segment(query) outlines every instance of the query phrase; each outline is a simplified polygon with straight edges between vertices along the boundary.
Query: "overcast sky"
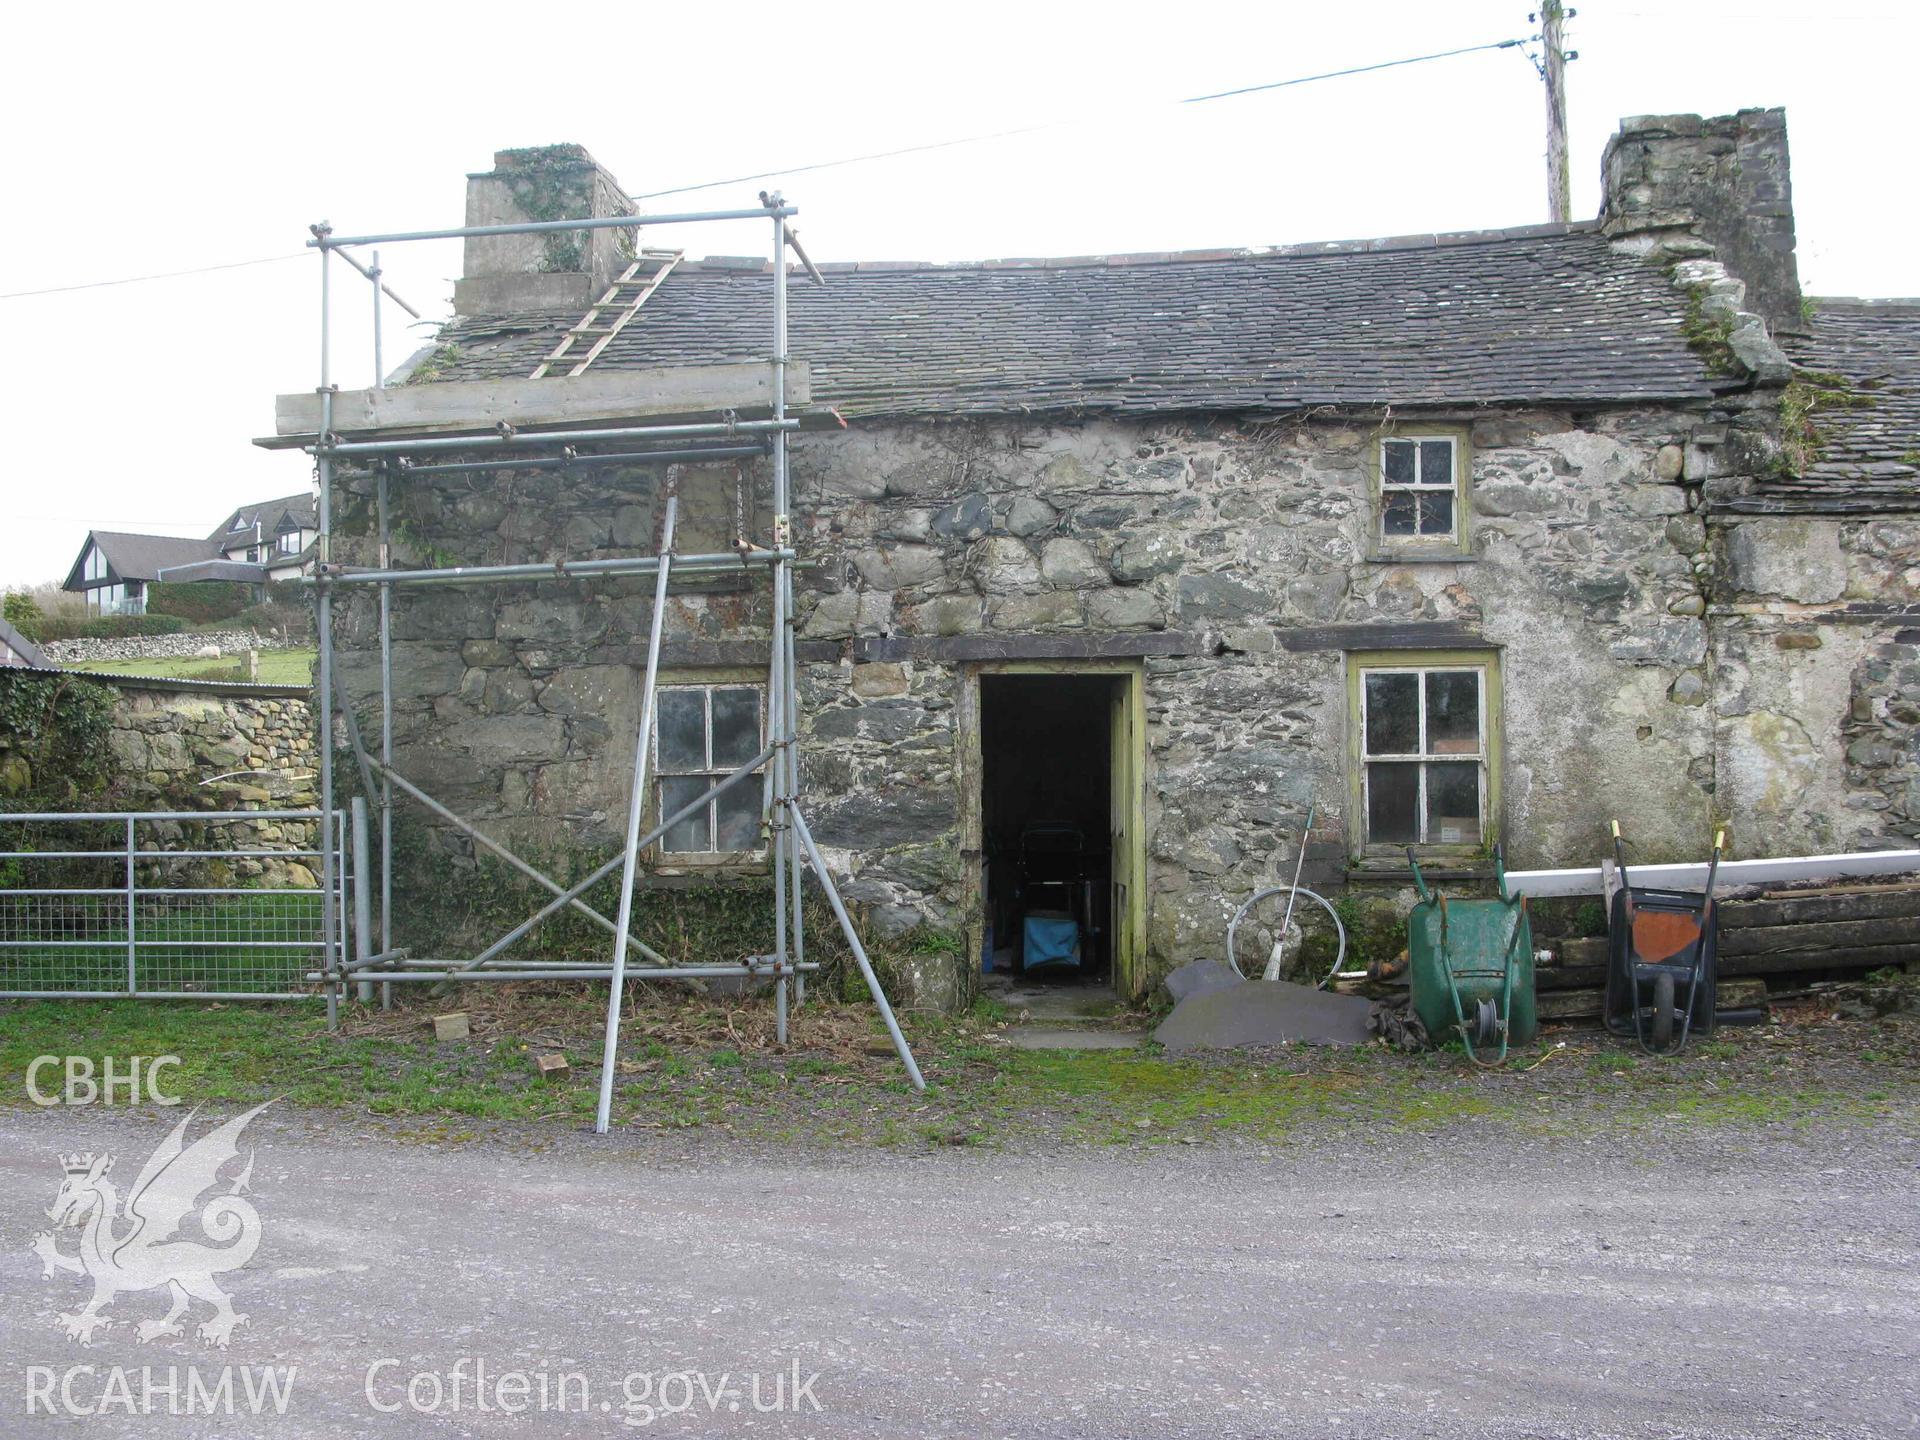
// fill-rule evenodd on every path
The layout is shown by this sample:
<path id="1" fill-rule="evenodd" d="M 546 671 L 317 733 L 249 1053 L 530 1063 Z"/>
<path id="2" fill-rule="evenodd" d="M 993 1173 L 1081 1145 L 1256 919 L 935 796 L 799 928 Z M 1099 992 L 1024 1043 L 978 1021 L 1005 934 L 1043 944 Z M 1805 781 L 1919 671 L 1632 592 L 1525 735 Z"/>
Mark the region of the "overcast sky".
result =
<path id="1" fill-rule="evenodd" d="M 311 461 L 249 446 L 272 427 L 272 396 L 317 384 L 317 260 L 303 249 L 307 224 L 326 218 L 343 234 L 459 224 L 465 172 L 487 168 L 496 147 L 582 142 L 635 194 L 1023 125 L 1069 122 L 1054 130 L 780 179 L 815 259 L 953 259 L 1258 245 L 1534 223 L 1545 219 L 1541 82 L 1520 50 L 1495 51 L 1191 106 L 1169 103 L 1187 96 L 1529 35 L 1527 0 L 1139 5 L 749 3 L 706 6 L 391 3 L 32 6 L 9 20 L 0 104 L 7 140 L 3 291 L 35 290 L 263 257 L 293 257 L 189 278 L 2 300 L 5 450 L 0 488 L 0 582 L 35 582 L 63 575 L 89 527 L 201 535 L 238 503 L 297 491 Z M 1595 213 L 1599 151 L 1621 115 L 1785 105 L 1789 113 L 1802 280 L 1812 294 L 1905 295 L 1920 292 L 1910 97 L 1918 24 L 1912 7 L 1871 0 L 1723 0 L 1719 3 L 1583 0 L 1569 29 L 1574 214 Z M 458 242 L 387 248 L 390 283 L 430 316 L 443 315 L 460 262 Z M 350 388 L 371 380 L 367 286 L 344 277 L 335 379 Z M 764 224 L 647 234 L 693 255 L 761 253 Z M 760 180 L 645 202 L 654 211 L 752 206 Z M 426 338 L 389 310 L 389 365 Z"/>

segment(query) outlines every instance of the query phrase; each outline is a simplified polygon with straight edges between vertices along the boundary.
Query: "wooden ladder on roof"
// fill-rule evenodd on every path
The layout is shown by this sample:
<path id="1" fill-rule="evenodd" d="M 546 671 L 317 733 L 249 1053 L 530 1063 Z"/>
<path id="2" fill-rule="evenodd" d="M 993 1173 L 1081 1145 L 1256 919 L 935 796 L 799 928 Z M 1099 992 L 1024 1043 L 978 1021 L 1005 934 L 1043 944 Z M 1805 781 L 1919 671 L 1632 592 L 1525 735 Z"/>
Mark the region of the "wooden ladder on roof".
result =
<path id="1" fill-rule="evenodd" d="M 685 254 L 680 250 L 640 250 L 631 264 L 575 326 L 568 330 L 554 349 L 535 366 L 530 378 L 539 379 L 562 373 L 572 377 L 583 373 L 639 311 Z"/>

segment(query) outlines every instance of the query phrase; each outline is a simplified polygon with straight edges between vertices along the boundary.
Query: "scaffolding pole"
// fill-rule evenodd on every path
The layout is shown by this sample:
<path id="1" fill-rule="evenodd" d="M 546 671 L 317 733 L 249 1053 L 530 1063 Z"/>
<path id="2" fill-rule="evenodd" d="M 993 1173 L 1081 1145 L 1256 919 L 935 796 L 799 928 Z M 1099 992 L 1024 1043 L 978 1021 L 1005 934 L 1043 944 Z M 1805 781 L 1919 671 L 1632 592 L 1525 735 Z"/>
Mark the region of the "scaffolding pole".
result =
<path id="1" fill-rule="evenodd" d="M 386 441 L 347 441 L 329 438 L 333 432 L 323 429 L 312 451 L 340 457 L 403 455 L 424 451 L 462 449 L 497 445 L 530 447 L 546 444 L 598 443 L 619 440 L 726 438 L 741 435 L 767 435 L 799 428 L 798 420 L 732 420 L 548 431 L 521 431 L 510 427 L 466 435 L 438 435 Z"/>
<path id="2" fill-rule="evenodd" d="M 333 849 L 333 755 L 331 591 L 324 582 L 318 589 L 316 621 L 319 639 L 316 707 L 319 736 L 321 889 L 330 898 L 335 880 Z M 320 395 L 323 433 L 331 428 L 334 391 L 331 364 L 331 272 L 325 248 L 321 253 Z M 330 902 L 322 906 L 322 951 L 330 978 L 325 990 L 329 1030 L 337 1030 L 344 982 L 333 908 Z M 331 459 L 323 454 L 316 457 L 317 496 L 315 565 L 324 566 L 330 558 L 331 507 Z"/>
<path id="3" fill-rule="evenodd" d="M 774 980 L 779 1042 L 787 1041 L 789 1005 L 804 999 L 805 960 L 803 878 L 811 865 L 915 1088 L 925 1083 L 800 810 L 799 710 L 789 436 L 801 426 L 787 411 L 789 248 L 817 283 L 823 283 L 786 221 L 799 212 L 777 194 L 763 195 L 762 209 L 518 223 L 341 237 L 319 223 L 309 242 L 321 255 L 320 428 L 311 446 L 318 492 L 314 586 L 319 634 L 317 713 L 321 739 L 320 786 L 329 801 L 334 787 L 336 705 L 342 712 L 363 782 L 380 809 L 379 940 L 359 933 L 354 961 L 344 956 L 346 917 L 328 904 L 322 912 L 323 965 L 308 977 L 324 988 L 330 1027 L 337 1028 L 349 979 L 381 983 L 383 1004 L 391 1004 L 391 984 L 478 980 L 607 980 L 610 989 L 595 1131 L 609 1129 L 625 981 L 742 977 Z M 771 220 L 773 231 L 772 397 L 767 418 L 742 420 L 730 410 L 711 420 L 521 432 L 505 422 L 486 432 L 347 441 L 334 432 L 330 259 L 335 252 L 372 284 L 376 389 L 385 386 L 381 297 L 418 314 L 385 284 L 377 250 L 365 266 L 346 247 L 483 236 L 538 234 L 740 219 Z M 393 594 L 397 587 L 567 581 L 648 575 L 656 580 L 624 846 L 583 880 L 563 887 L 401 776 L 394 768 Z M 770 543 L 761 548 L 742 533 L 734 552 L 675 555 L 678 503 L 669 477 L 660 555 L 536 563 L 402 569 L 392 560 L 391 479 L 517 469 L 553 470 L 759 457 L 771 458 L 774 515 Z M 642 833 L 653 756 L 668 578 L 749 572 L 764 566 L 771 581 L 766 744 L 754 758 Z M 775 900 L 775 952 L 730 964 L 672 964 L 631 935 L 640 853 L 716 798 L 758 775 L 762 780 Z M 397 787 L 552 893 L 553 899 L 468 961 L 416 959 L 394 945 L 393 811 Z M 332 610 L 336 588 L 376 586 L 380 675 L 378 760 L 363 747 L 334 653 Z M 374 468 L 377 566 L 339 567 L 332 562 L 332 489 L 338 464 L 365 460 Z M 543 921 L 572 906 L 614 933 L 613 953 L 606 965 L 540 958 L 491 963 Z M 321 805 L 322 893 L 342 879 L 332 809 Z M 622 878 L 618 919 L 610 921 L 580 897 L 618 870 Z M 650 450 L 577 453 L 573 447 L 638 441 Z M 496 460 L 449 452 L 509 452 Z M 448 454 L 438 463 L 416 463 L 414 455 Z M 628 967 L 629 948 L 653 963 Z"/>
<path id="4" fill-rule="evenodd" d="M 393 865 L 393 789 L 389 775 L 392 762 L 393 718 L 391 625 L 392 585 L 383 583 L 378 589 L 378 623 L 380 658 L 380 761 L 383 766 L 379 799 L 381 868 L 380 889 L 380 952 L 393 950 L 392 913 Z M 387 475 L 382 471 L 376 479 L 377 557 L 381 569 L 391 566 L 389 500 Z M 391 1009 L 392 989 L 383 985 L 381 993 L 382 1009 Z"/>
<path id="5" fill-rule="evenodd" d="M 630 793 L 615 945 L 612 960 L 601 1077 L 594 1130 L 602 1135 L 608 1131 L 613 1084 L 616 1070 L 620 1012 L 624 996 L 624 970 L 630 931 L 646 783 L 656 718 L 657 680 L 677 516 L 678 497 L 669 491 L 665 512 L 661 553 L 651 617 L 641 714 Z"/>
<path id="6" fill-rule="evenodd" d="M 305 583 L 319 585 L 324 578 L 333 585 L 446 584 L 510 583 L 531 580 L 561 580 L 653 574 L 663 566 L 662 556 L 634 556 L 600 560 L 571 561 L 563 560 L 533 563 L 417 569 L 398 568 L 364 569 L 331 566 Z M 791 557 L 790 553 L 751 549 L 735 552 L 710 552 L 674 560 L 674 569 L 684 575 L 732 571 Z"/>

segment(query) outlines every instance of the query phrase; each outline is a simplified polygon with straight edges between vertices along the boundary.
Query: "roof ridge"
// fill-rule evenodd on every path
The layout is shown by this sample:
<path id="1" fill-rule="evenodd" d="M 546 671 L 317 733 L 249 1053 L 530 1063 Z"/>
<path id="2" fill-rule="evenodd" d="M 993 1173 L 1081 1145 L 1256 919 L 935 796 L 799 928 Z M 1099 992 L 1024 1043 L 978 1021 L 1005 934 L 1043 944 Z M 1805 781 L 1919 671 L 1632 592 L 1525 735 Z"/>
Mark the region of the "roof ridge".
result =
<path id="1" fill-rule="evenodd" d="M 159 534 L 151 532 L 127 532 L 90 528 L 88 534 L 94 536 L 109 536 L 118 538 L 176 540 L 197 544 L 209 543 L 206 536 L 187 536 L 168 534 Z"/>
<path id="2" fill-rule="evenodd" d="M 984 270 L 1113 268 L 1318 257 L 1327 255 L 1388 253 L 1600 233 L 1598 220 L 1563 223 L 1548 223 L 1474 231 L 1430 232 L 1376 238 L 1290 243 L 1285 245 L 1062 256 L 988 258 L 949 262 L 881 260 L 819 262 L 818 269 L 827 274 L 979 271 Z M 771 273 L 771 262 L 765 256 L 717 256 L 683 260 L 678 272 L 747 273 Z"/>
<path id="3" fill-rule="evenodd" d="M 1920 309 L 1920 297 L 1873 297 L 1818 295 L 1807 295 L 1807 300 L 1815 306 L 1836 305 L 1847 305 L 1868 308 L 1909 308 Z"/>

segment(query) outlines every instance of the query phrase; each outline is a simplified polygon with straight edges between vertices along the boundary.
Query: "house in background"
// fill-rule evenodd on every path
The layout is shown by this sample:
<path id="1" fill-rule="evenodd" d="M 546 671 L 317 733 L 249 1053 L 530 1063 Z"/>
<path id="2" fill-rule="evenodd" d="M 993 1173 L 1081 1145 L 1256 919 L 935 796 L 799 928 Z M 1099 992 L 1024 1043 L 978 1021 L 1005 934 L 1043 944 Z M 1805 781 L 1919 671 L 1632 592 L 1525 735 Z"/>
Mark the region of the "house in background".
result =
<path id="1" fill-rule="evenodd" d="M 264 582 L 290 579 L 308 572 L 317 524 L 315 496 L 311 491 L 236 508 L 209 536 L 208 543 L 219 553 L 204 564 L 227 567 L 238 565 L 264 568 Z M 168 580 L 223 579 L 245 579 L 263 583 L 256 576 L 221 573 L 193 574 L 169 574 Z"/>
<path id="2" fill-rule="evenodd" d="M 147 606 L 146 586 L 158 582 L 224 581 L 264 587 L 269 582 L 295 578 L 310 571 L 316 523 L 315 500 L 311 491 L 236 508 L 206 539 L 91 531 L 62 587 L 85 595 L 89 615 L 144 614 Z"/>
<path id="3" fill-rule="evenodd" d="M 199 539 L 91 530 L 62 588 L 85 595 L 88 615 L 136 615 L 146 613 L 147 586 L 161 579 L 163 570 L 204 560 L 209 554 L 209 542 Z"/>

